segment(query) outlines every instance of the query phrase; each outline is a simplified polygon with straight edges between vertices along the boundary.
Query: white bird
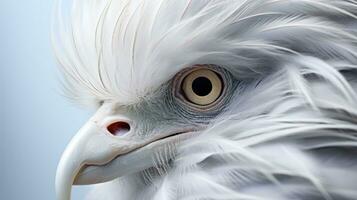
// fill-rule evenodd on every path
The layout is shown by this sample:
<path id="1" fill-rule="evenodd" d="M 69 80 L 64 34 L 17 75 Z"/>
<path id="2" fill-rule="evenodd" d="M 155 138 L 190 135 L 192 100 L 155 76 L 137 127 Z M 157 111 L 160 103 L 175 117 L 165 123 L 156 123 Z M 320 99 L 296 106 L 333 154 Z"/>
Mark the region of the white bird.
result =
<path id="1" fill-rule="evenodd" d="M 91 200 L 140 200 L 211 199 L 264 200 L 357 200 L 357 1 L 353 0 L 81 0 L 64 0 L 59 3 L 53 38 L 54 49 L 64 75 L 64 86 L 72 100 L 96 109 L 95 113 L 74 137 L 63 154 L 57 170 L 56 185 L 58 200 L 70 200 L 72 184 L 78 185 L 99 183 L 87 197 Z"/>

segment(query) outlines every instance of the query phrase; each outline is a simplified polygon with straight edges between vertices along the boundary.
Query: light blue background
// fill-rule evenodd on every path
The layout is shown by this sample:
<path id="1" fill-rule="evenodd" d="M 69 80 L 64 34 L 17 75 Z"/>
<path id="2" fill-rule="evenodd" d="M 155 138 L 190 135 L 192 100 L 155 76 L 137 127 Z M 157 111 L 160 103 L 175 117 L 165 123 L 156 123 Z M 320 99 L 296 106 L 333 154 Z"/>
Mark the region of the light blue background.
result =
<path id="1" fill-rule="evenodd" d="M 54 182 L 56 167 L 61 154 L 72 136 L 89 117 L 89 113 L 79 109 L 67 102 L 65 98 L 61 96 L 60 87 L 58 80 L 60 76 L 56 68 L 55 60 L 52 54 L 49 34 L 52 8 L 54 1 L 48 0 L 0 0 L 0 7 L 0 140 L 0 200 L 48 200 L 55 199 Z M 85 188 L 74 188 L 74 199 L 83 199 Z"/>

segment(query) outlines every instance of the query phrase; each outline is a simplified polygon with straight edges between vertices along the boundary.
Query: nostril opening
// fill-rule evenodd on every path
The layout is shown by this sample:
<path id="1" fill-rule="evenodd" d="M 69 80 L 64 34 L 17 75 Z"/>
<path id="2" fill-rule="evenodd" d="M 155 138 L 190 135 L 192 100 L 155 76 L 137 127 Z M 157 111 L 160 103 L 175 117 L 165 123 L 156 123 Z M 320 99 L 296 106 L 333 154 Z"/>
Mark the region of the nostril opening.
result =
<path id="1" fill-rule="evenodd" d="M 107 128 L 107 129 L 111 134 L 115 136 L 122 135 L 130 131 L 130 125 L 128 123 L 124 122 L 117 122 L 110 124 Z"/>

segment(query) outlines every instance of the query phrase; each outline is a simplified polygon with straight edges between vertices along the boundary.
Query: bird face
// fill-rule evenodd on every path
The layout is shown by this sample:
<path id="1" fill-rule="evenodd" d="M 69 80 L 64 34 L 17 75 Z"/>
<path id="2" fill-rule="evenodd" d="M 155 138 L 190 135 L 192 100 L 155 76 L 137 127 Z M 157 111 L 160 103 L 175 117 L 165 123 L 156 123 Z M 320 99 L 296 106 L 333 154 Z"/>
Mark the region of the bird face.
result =
<path id="1" fill-rule="evenodd" d="M 63 154 L 57 173 L 57 183 L 58 191 L 69 198 L 71 184 L 89 184 L 100 183 L 112 180 L 120 176 L 143 170 L 153 165 L 153 157 L 164 148 L 172 148 L 181 141 L 192 137 L 206 128 L 211 121 L 227 107 L 235 89 L 239 84 L 232 74 L 223 68 L 211 65 L 196 65 L 185 68 L 179 72 L 171 79 L 159 88 L 148 97 L 133 105 L 123 105 L 115 101 L 105 101 L 91 118 L 79 131 L 72 140 Z"/>
<path id="2" fill-rule="evenodd" d="M 334 185 L 345 181 L 335 181 L 335 171 L 352 172 L 350 167 L 323 162 L 334 152 L 347 152 L 346 148 L 356 147 L 355 134 L 357 129 L 355 125 L 357 93 L 352 85 L 356 85 L 356 32 L 349 27 L 355 24 L 355 2 L 338 0 L 301 1 L 279 0 L 182 0 L 178 1 L 158 0 L 75 0 L 69 17 L 60 15 L 53 37 L 57 57 L 64 75 L 64 85 L 69 97 L 82 105 L 93 105 L 95 113 L 73 138 L 64 152 L 59 164 L 56 177 L 56 188 L 59 200 L 70 200 L 71 185 L 102 183 L 120 177 L 137 173 L 152 167 L 170 167 L 173 161 L 190 168 L 180 167 L 177 176 L 171 175 L 172 185 L 176 185 L 175 179 L 182 182 L 178 190 L 187 195 L 197 190 L 199 199 L 209 199 L 221 194 L 217 199 L 261 199 L 259 195 L 269 194 L 272 199 L 291 199 L 290 193 L 294 191 L 300 195 L 315 195 L 330 200 L 327 190 L 344 196 L 351 194 L 343 184 L 340 188 Z M 183 180 L 179 179 L 188 171 L 199 176 Z M 59 4 L 59 12 L 67 4 Z M 299 192 L 308 187 L 307 193 Z M 287 186 L 283 192 L 275 192 Z M 319 151 L 327 147 L 330 151 Z"/>

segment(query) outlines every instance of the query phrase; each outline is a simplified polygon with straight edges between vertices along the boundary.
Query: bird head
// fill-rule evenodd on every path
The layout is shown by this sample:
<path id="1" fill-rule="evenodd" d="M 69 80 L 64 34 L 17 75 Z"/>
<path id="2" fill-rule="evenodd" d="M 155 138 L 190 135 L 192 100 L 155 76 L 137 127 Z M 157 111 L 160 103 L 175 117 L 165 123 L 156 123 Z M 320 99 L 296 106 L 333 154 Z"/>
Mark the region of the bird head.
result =
<path id="1" fill-rule="evenodd" d="M 154 166 L 167 165 L 175 158 L 178 148 L 189 140 L 201 141 L 213 136 L 228 138 L 240 142 L 240 148 L 279 141 L 284 144 L 289 137 L 294 144 L 306 137 L 306 130 L 315 130 L 331 124 L 338 123 L 321 113 L 324 108 L 335 105 L 320 101 L 341 102 L 338 108 L 346 111 L 356 97 L 353 90 L 338 72 L 340 65 L 347 71 L 357 57 L 349 51 L 356 48 L 349 41 L 356 37 L 346 30 L 334 15 L 353 17 L 346 7 L 343 13 L 340 5 L 334 5 L 337 1 L 321 1 L 226 0 L 222 1 L 190 0 L 175 1 L 161 0 L 122 0 L 118 1 L 76 0 L 67 16 L 61 9 L 69 7 L 63 2 L 58 5 L 58 21 L 53 37 L 57 57 L 64 75 L 64 85 L 69 97 L 82 104 L 92 106 L 96 111 L 75 135 L 64 152 L 59 164 L 56 177 L 56 188 L 59 200 L 69 200 L 72 185 L 103 183 L 125 175 L 139 172 Z M 325 92 L 340 93 L 341 97 L 324 98 Z M 308 135 L 318 137 L 320 131 Z"/>
<path id="2" fill-rule="evenodd" d="M 238 83 L 228 71 L 217 66 L 205 65 L 197 65 L 184 69 L 154 91 L 147 97 L 134 104 L 123 104 L 118 101 L 112 100 L 103 101 L 96 112 L 73 138 L 63 154 L 57 173 L 57 185 L 61 194 L 68 194 L 69 188 L 72 184 L 89 184 L 100 183 L 112 180 L 120 176 L 143 170 L 154 165 L 153 159 L 155 154 L 166 148 L 174 148 L 180 141 L 191 138 L 206 128 L 210 122 L 225 109 L 232 94 Z"/>

